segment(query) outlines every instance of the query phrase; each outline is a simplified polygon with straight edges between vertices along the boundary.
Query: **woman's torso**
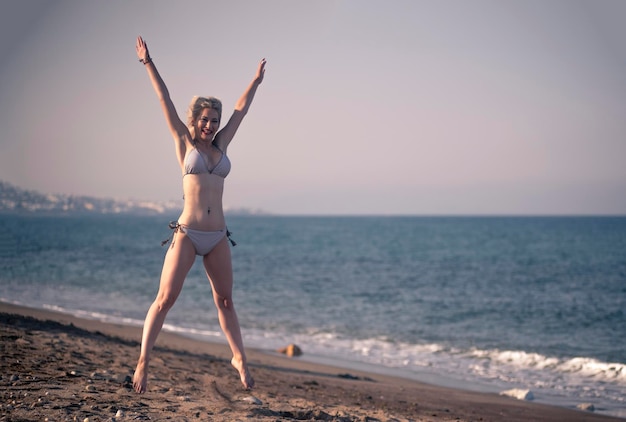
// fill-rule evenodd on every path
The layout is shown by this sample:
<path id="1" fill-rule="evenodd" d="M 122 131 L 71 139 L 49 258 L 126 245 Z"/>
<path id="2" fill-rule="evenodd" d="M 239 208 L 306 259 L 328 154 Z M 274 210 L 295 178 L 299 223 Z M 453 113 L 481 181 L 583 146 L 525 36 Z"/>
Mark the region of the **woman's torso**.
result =
<path id="1" fill-rule="evenodd" d="M 178 222 L 195 229 L 208 231 L 224 229 L 226 227 L 222 202 L 224 183 L 225 178 L 230 170 L 230 162 L 226 154 L 213 145 L 209 149 L 192 146 L 187 149 L 182 165 L 183 179 L 184 207 Z"/>

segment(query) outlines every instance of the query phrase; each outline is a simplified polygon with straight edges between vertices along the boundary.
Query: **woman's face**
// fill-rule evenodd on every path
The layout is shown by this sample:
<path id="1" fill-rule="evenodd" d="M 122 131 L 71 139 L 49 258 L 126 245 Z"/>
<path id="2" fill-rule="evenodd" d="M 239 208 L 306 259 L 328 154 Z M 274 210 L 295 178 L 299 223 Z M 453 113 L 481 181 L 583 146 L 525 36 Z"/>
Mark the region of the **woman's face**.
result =
<path id="1" fill-rule="evenodd" d="M 195 128 L 198 139 L 202 141 L 207 141 L 212 142 L 219 128 L 219 117 L 218 112 L 214 109 L 208 108 L 204 108 L 198 118 L 196 122 Z"/>

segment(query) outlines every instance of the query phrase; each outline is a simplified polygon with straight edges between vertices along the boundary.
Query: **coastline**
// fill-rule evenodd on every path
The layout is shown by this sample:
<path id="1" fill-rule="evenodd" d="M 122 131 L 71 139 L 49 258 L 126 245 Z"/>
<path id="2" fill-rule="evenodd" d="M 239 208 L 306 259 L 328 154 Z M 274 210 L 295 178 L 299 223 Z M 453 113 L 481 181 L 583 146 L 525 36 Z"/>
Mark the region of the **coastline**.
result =
<path id="1" fill-rule="evenodd" d="M 95 421 L 100 420 L 158 420 L 165 419 L 230 421 L 234 420 L 283 421 L 308 420 L 358 421 L 362 420 L 399 421 L 564 421 L 615 421 L 624 420 L 589 412 L 523 401 L 497 395 L 436 386 L 398 377 L 332 366 L 252 349 L 247 350 L 250 367 L 257 384 L 253 391 L 243 391 L 236 372 L 229 366 L 230 352 L 227 345 L 196 340 L 165 331 L 159 336 L 153 357 L 147 394 L 136 395 L 125 381 L 132 373 L 138 355 L 141 328 L 80 318 L 47 310 L 31 308 L 0 302 L 0 331 L 2 335 L 2 368 L 0 381 L 4 390 L 0 415 L 7 420 L 66 420 L 70 419 Z"/>

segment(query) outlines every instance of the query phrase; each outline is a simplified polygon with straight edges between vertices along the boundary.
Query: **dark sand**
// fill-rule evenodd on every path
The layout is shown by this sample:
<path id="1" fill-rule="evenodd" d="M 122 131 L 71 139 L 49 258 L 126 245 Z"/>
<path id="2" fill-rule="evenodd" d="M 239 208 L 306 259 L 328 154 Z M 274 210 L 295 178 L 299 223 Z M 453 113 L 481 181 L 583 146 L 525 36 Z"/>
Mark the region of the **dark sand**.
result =
<path id="1" fill-rule="evenodd" d="M 308 363 L 297 359 L 250 350 L 247 356 L 257 384 L 253 391 L 244 391 L 236 372 L 229 364 L 230 354 L 227 346 L 197 341 L 165 332 L 161 333 L 153 355 L 147 393 L 138 396 L 129 384 L 139 351 L 140 328 L 80 319 L 72 316 L 0 303 L 0 330 L 2 355 L 0 377 L 0 421 L 129 421 L 133 420 L 212 421 L 299 421 L 303 420 L 356 421 L 614 421 L 623 420 L 582 411 L 542 405 L 492 394 L 470 392 L 428 385 L 409 380 Z"/>

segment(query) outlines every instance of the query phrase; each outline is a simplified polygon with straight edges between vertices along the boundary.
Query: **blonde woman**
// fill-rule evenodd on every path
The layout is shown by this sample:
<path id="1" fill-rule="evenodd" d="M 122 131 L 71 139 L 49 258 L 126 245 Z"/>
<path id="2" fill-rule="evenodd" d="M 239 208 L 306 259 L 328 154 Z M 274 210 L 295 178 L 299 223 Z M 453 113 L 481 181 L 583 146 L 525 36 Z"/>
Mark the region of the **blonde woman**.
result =
<path id="1" fill-rule="evenodd" d="M 177 159 L 181 169 L 184 199 L 184 206 L 178 221 L 172 224 L 173 235 L 164 260 L 158 293 L 146 316 L 143 331 L 140 356 L 135 370 L 133 382 L 135 391 L 141 393 L 146 392 L 150 355 L 167 313 L 177 299 L 185 279 L 197 255 L 202 256 L 203 263 L 212 288 L 213 297 L 218 311 L 219 322 L 233 354 L 231 364 L 238 372 L 243 385 L 247 390 L 253 387 L 254 381 L 248 369 L 240 327 L 232 298 L 233 277 L 231 257 L 222 202 L 224 180 L 230 170 L 230 162 L 227 155 L 227 149 L 248 110 L 265 73 L 265 59 L 261 59 L 255 76 L 235 105 L 235 110 L 224 127 L 219 131 L 222 109 L 221 102 L 215 98 L 194 97 L 190 105 L 186 126 L 179 118 L 166 87 L 151 58 L 145 40 L 138 36 L 136 43 L 136 50 L 139 60 L 145 67 L 153 87 L 159 99 L 170 131 L 173 137 Z"/>

